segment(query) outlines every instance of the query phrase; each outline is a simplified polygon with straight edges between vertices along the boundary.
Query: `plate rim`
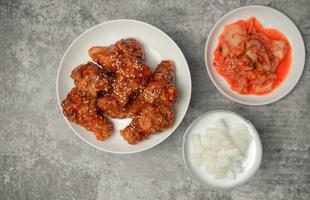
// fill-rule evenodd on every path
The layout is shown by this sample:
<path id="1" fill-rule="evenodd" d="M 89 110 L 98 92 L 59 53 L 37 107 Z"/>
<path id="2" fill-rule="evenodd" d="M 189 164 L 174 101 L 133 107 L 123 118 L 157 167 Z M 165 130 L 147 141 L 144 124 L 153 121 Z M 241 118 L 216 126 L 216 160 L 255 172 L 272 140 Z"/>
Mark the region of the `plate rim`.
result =
<path id="1" fill-rule="evenodd" d="M 185 132 L 182 139 L 182 156 L 183 162 L 187 171 L 190 175 L 193 178 L 201 184 L 209 188 L 219 190 L 227 191 L 234 188 L 238 187 L 246 183 L 253 177 L 257 174 L 261 165 L 263 157 L 263 148 L 262 141 L 259 134 L 257 130 L 251 121 L 245 118 L 239 114 L 229 110 L 220 109 L 217 109 L 209 111 L 203 113 L 194 119 L 188 127 Z M 249 124 L 252 128 L 257 139 L 259 146 L 257 147 L 258 153 L 256 154 L 258 159 L 258 160 L 254 162 L 256 163 L 255 167 L 251 174 L 247 178 L 235 185 L 228 187 L 218 187 L 210 185 L 209 184 L 204 182 L 191 171 L 194 171 L 190 169 L 188 162 L 188 158 L 185 154 L 185 143 L 190 130 L 194 124 L 202 118 L 208 115 L 216 113 L 220 113 L 218 112 L 228 113 L 226 114 L 231 114 L 239 118 L 243 121 Z"/>
<path id="2" fill-rule="evenodd" d="M 188 63 L 184 54 L 180 48 L 174 40 L 166 33 L 162 30 L 153 25 L 150 24 L 145 22 L 133 19 L 113 19 L 115 20 L 110 20 L 102 22 L 93 26 L 89 28 L 84 31 L 73 40 L 68 47 L 63 55 L 58 67 L 56 78 L 56 92 L 57 98 L 58 108 L 63 118 L 72 131 L 74 132 L 76 136 L 89 145 L 95 148 L 96 149 L 109 153 L 116 154 L 132 154 L 142 152 L 150 149 L 158 145 L 164 141 L 175 132 L 175 131 L 180 125 L 184 119 L 187 113 L 190 103 L 192 91 L 192 84 L 191 75 Z M 189 85 L 189 96 L 188 100 L 185 105 L 187 105 L 183 116 L 182 116 L 180 121 L 174 129 L 165 137 L 161 140 L 149 146 L 140 149 L 129 151 L 113 151 L 109 150 L 99 147 L 94 144 L 93 144 L 84 138 L 71 126 L 71 122 L 69 122 L 67 118 L 64 115 L 62 111 L 61 102 L 59 95 L 59 78 L 61 67 L 63 63 L 66 56 L 72 47 L 79 39 L 90 31 L 100 26 L 111 23 L 115 23 L 116 22 L 132 22 L 144 25 L 156 30 L 163 34 L 164 36 L 174 44 L 179 52 L 180 52 L 184 59 L 186 64 L 190 82 Z"/>
<path id="3" fill-rule="evenodd" d="M 268 6 L 260 5 L 246 5 L 248 6 L 243 6 L 232 10 L 227 13 L 218 20 L 213 26 L 210 32 L 209 32 L 207 40 L 205 44 L 204 56 L 205 66 L 207 70 L 209 77 L 214 85 L 220 93 L 227 97 L 231 100 L 238 103 L 245 105 L 255 106 L 259 106 L 271 104 L 283 98 L 293 91 L 293 90 L 296 86 L 301 78 L 304 70 L 306 53 L 304 40 L 298 28 L 294 22 L 286 15 L 280 11 L 274 8 Z M 248 9 L 250 8 L 259 8 L 268 9 L 281 15 L 289 21 L 293 26 L 297 34 L 297 36 L 301 41 L 302 44 L 300 45 L 302 49 L 303 55 L 303 59 L 301 67 L 301 72 L 298 78 L 294 80 L 293 81 L 289 88 L 282 94 L 275 98 L 268 101 L 260 102 L 250 102 L 236 99 L 221 89 L 215 81 L 209 69 L 208 64 L 207 53 L 209 53 L 207 48 L 210 41 L 212 35 L 215 29 L 219 24 L 224 19 L 233 13 L 234 13 L 241 10 Z M 211 51 L 212 55 L 214 54 Z"/>

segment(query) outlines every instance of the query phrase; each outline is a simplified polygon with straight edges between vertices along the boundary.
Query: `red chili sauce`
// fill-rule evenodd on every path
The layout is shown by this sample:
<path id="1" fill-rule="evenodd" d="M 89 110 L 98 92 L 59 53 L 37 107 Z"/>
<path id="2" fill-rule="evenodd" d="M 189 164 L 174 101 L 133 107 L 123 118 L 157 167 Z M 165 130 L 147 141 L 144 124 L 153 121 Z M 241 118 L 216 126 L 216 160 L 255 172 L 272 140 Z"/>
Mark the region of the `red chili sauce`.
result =
<path id="1" fill-rule="evenodd" d="M 252 17 L 247 20 L 240 20 L 234 23 L 225 26 L 224 30 L 219 39 L 219 43 L 214 53 L 214 65 L 220 75 L 224 77 L 234 91 L 246 95 L 260 95 L 269 93 L 279 86 L 285 79 L 289 71 L 291 63 L 291 47 L 286 37 L 280 32 L 274 29 L 265 29 L 256 18 Z"/>

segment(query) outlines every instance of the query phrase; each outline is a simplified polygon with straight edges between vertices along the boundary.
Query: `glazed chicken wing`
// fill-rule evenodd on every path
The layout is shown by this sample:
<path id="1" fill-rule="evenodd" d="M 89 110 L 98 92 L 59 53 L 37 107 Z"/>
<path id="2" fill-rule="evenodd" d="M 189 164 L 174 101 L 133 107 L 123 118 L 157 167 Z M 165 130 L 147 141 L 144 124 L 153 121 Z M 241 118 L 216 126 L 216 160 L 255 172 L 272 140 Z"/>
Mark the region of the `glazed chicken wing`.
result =
<path id="1" fill-rule="evenodd" d="M 142 92 L 149 80 L 152 74 L 152 72 L 148 66 L 144 63 L 140 61 L 136 60 L 128 60 L 127 62 L 127 66 L 118 69 L 116 73 L 116 77 L 113 82 L 112 84 L 113 90 L 113 94 L 115 98 L 122 107 L 124 107 L 128 105 L 129 101 L 133 98 L 137 96 Z"/>
<path id="2" fill-rule="evenodd" d="M 173 84 L 174 78 L 174 69 L 173 65 L 171 61 L 162 61 L 157 67 L 152 79 L 148 84 L 142 93 L 136 101 L 134 101 L 132 107 L 128 110 L 133 117 L 132 122 L 125 128 L 121 130 L 121 134 L 126 141 L 130 144 L 135 144 L 140 141 L 145 139 L 151 134 L 165 130 L 173 125 L 175 113 L 173 108 L 173 104 L 176 99 L 176 89 Z"/>
<path id="3" fill-rule="evenodd" d="M 157 67 L 151 81 L 147 85 L 146 87 L 136 101 L 134 101 L 132 105 L 129 109 L 129 115 L 133 115 L 140 112 L 146 104 L 157 106 L 164 106 L 171 107 L 175 101 L 177 96 L 175 86 L 173 85 L 174 79 L 174 67 L 172 61 L 162 61 Z"/>
<path id="4" fill-rule="evenodd" d="M 140 60 L 144 62 L 145 61 L 145 57 L 143 49 L 138 41 L 132 38 L 127 38 L 129 39 L 123 39 L 119 41 L 114 44 L 107 47 L 103 47 L 97 46 L 93 47 L 88 50 L 88 53 L 92 60 L 104 67 L 109 71 L 116 72 L 118 69 L 123 63 L 122 61 L 134 59 L 136 59 Z"/>
<path id="5" fill-rule="evenodd" d="M 126 141 L 130 144 L 135 144 L 149 137 L 151 134 L 162 131 L 172 126 L 174 121 L 175 113 L 173 107 L 163 106 L 155 106 L 147 104 L 141 111 L 141 112 L 133 116 L 133 119 L 129 125 L 122 130 L 121 129 L 121 134 Z"/>
<path id="6" fill-rule="evenodd" d="M 115 98 L 114 96 L 105 96 L 98 99 L 98 107 L 107 115 L 113 118 L 123 119 L 129 116 L 129 114 L 128 110 L 129 106 L 127 107 L 121 107 L 118 102 Z"/>
<path id="7" fill-rule="evenodd" d="M 174 85 L 173 84 L 175 78 L 174 69 L 173 63 L 170 61 L 162 61 L 157 67 L 153 76 L 153 80 L 147 86 L 141 95 L 146 102 L 150 104 L 170 106 L 175 102 L 176 98 L 176 89 Z"/>
<path id="8" fill-rule="evenodd" d="M 109 137 L 112 133 L 114 129 L 112 124 L 107 118 L 100 114 L 96 107 L 97 99 L 86 95 L 86 92 L 81 92 L 76 86 L 68 94 L 66 99 L 62 102 L 62 106 L 64 115 L 68 118 L 68 120 L 72 122 L 80 125 L 92 132 L 93 132 L 98 140 L 104 140 Z"/>
<path id="9" fill-rule="evenodd" d="M 142 91 L 152 75 L 152 72 L 148 65 L 145 62 L 145 58 L 143 49 L 139 43 L 139 42 L 134 39 L 128 38 L 130 39 L 124 39 L 119 41 L 115 44 L 108 47 L 93 47 L 89 50 L 89 54 L 92 59 L 103 67 L 107 71 L 115 73 L 115 77 L 112 84 L 113 90 L 112 94 L 118 102 L 121 107 L 125 107 L 133 97 L 138 95 Z"/>
<path id="10" fill-rule="evenodd" d="M 99 66 L 91 62 L 89 62 L 86 64 L 80 65 L 73 70 L 71 74 L 71 77 L 74 81 L 74 83 L 79 91 L 84 92 L 88 95 L 92 97 L 96 97 L 98 92 L 102 92 L 107 93 L 111 88 L 111 83 L 110 79 Z"/>
<path id="11" fill-rule="evenodd" d="M 114 44 L 107 47 L 104 47 L 96 46 L 89 49 L 88 53 L 92 60 L 104 67 L 109 71 L 116 72 L 121 65 L 123 64 L 122 61 L 130 59 L 137 59 L 143 61 L 145 61 L 145 57 L 143 48 L 141 46 L 138 41 L 132 38 L 127 38 L 129 39 L 123 39 L 119 41 Z"/>

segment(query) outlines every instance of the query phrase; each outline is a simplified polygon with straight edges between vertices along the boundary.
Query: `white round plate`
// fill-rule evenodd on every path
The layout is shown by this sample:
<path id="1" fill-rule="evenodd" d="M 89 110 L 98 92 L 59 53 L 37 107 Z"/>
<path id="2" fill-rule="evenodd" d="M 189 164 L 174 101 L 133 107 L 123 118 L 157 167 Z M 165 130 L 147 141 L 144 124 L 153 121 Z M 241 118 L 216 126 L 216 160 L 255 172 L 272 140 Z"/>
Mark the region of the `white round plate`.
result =
<path id="1" fill-rule="evenodd" d="M 265 105 L 276 101 L 287 95 L 292 90 L 299 80 L 303 71 L 305 60 L 305 46 L 301 35 L 294 23 L 286 16 L 280 12 L 272 8 L 263 6 L 246 6 L 234 10 L 228 13 L 217 22 L 212 29 L 208 37 L 205 48 L 205 61 L 208 73 L 212 81 L 219 91 L 229 98 L 237 102 L 248 105 Z M 232 90 L 229 85 L 222 76 L 218 74 L 213 64 L 213 54 L 218 44 L 220 34 L 223 32 L 224 26 L 241 19 L 247 19 L 253 16 L 256 17 L 261 22 L 264 27 L 277 29 L 285 35 L 290 43 L 292 50 L 292 61 L 290 70 L 286 78 L 280 86 L 272 92 L 265 95 L 242 95 Z"/>
<path id="2" fill-rule="evenodd" d="M 105 141 L 98 141 L 91 132 L 86 131 L 83 127 L 77 125 L 70 122 L 64 117 L 67 122 L 73 131 L 83 140 L 94 147 L 108 152 L 122 154 L 133 153 L 143 151 L 152 147 L 158 144 L 167 138 L 178 126 L 181 122 L 187 110 L 189 104 L 191 93 L 191 78 L 189 69 L 185 57 L 175 42 L 169 36 L 159 29 L 153 26 L 143 22 L 132 20 L 122 20 L 115 20 L 102 23 L 91 28 L 75 39 L 66 52 L 63 57 L 58 70 L 56 87 L 59 106 L 62 111 L 60 103 L 65 99 L 67 94 L 73 87 L 73 82 L 70 76 L 72 70 L 77 66 L 90 60 L 88 53 L 88 49 L 93 46 L 106 46 L 112 44 L 121 39 L 131 37 L 137 39 L 142 45 L 145 51 L 147 60 L 153 70 L 161 60 L 168 59 L 174 61 L 176 72 L 176 85 L 178 93 L 177 103 L 175 103 L 176 117 L 173 127 L 158 134 L 153 134 L 150 138 L 135 145 L 129 145 L 121 136 L 118 131 L 125 127 L 131 121 L 130 119 L 118 120 L 112 119 L 115 129 L 114 133 Z"/>
<path id="3" fill-rule="evenodd" d="M 190 174 L 201 183 L 209 187 L 217 189 L 227 189 L 235 187 L 240 185 L 248 181 L 256 172 L 259 168 L 261 162 L 262 156 L 262 146 L 260 138 L 254 126 L 250 122 L 239 115 L 235 113 L 229 111 L 221 110 L 215 110 L 203 114 L 195 120 L 191 124 L 184 135 L 183 140 L 183 157 L 185 165 Z M 245 125 L 248 129 L 252 139 L 248 147 L 248 153 L 246 158 L 242 164 L 244 170 L 240 173 L 237 173 L 235 179 L 231 180 L 227 178 L 219 179 L 215 178 L 210 174 L 206 170 L 196 166 L 191 158 L 192 149 L 192 145 L 190 141 L 191 136 L 195 134 L 200 134 L 204 132 L 207 128 L 213 128 L 216 120 L 223 119 L 230 128 L 237 124 L 241 123 Z"/>

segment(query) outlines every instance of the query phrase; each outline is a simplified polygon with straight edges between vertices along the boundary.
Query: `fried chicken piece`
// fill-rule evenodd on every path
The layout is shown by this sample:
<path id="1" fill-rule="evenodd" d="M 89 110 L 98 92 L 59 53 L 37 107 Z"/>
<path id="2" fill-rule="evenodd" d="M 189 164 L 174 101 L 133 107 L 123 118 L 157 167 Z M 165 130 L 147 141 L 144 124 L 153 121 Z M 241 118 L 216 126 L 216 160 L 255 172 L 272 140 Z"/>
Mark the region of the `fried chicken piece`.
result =
<path id="1" fill-rule="evenodd" d="M 128 143 L 133 145 L 136 144 L 141 141 L 148 138 L 151 135 L 148 133 L 144 133 L 141 128 L 140 129 L 139 123 L 137 118 L 133 118 L 133 119 L 130 124 L 120 131 L 122 136 Z"/>
<path id="2" fill-rule="evenodd" d="M 82 126 L 86 129 L 94 133 L 94 134 L 98 140 L 104 140 L 108 138 L 112 133 L 114 129 L 113 125 L 107 118 L 100 114 L 96 107 L 97 103 L 97 98 L 89 97 L 86 92 L 82 92 L 75 86 L 68 94 L 66 99 L 62 102 L 62 106 L 64 115 L 68 118 L 68 120 L 74 123 L 78 124 Z"/>
<path id="3" fill-rule="evenodd" d="M 129 110 L 130 114 L 133 118 L 132 122 L 125 128 L 121 130 L 121 134 L 126 141 L 130 144 L 135 144 L 143 140 L 153 133 L 159 132 L 164 130 L 172 126 L 174 121 L 175 115 L 173 105 L 176 99 L 176 89 L 173 84 L 174 78 L 174 67 L 171 61 L 162 61 L 157 67 L 152 79 L 148 84 L 142 93 L 135 102 L 134 100 L 132 107 Z"/>
<path id="4" fill-rule="evenodd" d="M 173 124 L 175 116 L 175 113 L 172 107 L 162 106 L 158 107 L 158 106 L 149 105 L 148 103 L 140 113 L 134 116 L 132 122 L 126 127 L 122 130 L 121 129 L 121 134 L 126 141 L 130 144 L 135 144 L 145 139 L 154 133 L 159 132 L 171 127 Z"/>
<path id="5" fill-rule="evenodd" d="M 152 74 L 152 73 L 149 67 L 145 64 L 144 63 L 137 60 L 131 61 L 133 60 L 128 60 L 126 66 L 118 69 L 116 73 L 116 77 L 112 84 L 113 90 L 113 94 L 115 98 L 118 102 L 120 106 L 124 107 L 127 106 L 130 100 L 141 93 L 145 87 L 149 80 Z"/>
<path id="6" fill-rule="evenodd" d="M 166 106 L 171 107 L 175 101 L 177 96 L 177 92 L 175 87 L 173 84 L 175 78 L 174 71 L 174 67 L 172 62 L 167 60 L 161 62 L 157 67 L 154 74 L 152 79 L 146 87 L 138 98 L 129 109 L 129 115 L 134 115 L 140 112 L 144 107 L 147 104 L 158 106 L 162 106 L 162 105 Z"/>
<path id="7" fill-rule="evenodd" d="M 145 60 L 145 56 L 143 48 L 141 46 L 138 41 L 132 38 L 127 38 L 129 39 L 123 39 L 119 41 L 114 44 L 107 47 L 102 47 L 96 46 L 89 49 L 88 53 L 92 60 L 104 67 L 109 71 L 116 72 L 118 67 L 120 66 L 122 61 L 124 60 L 131 59 L 136 59 L 140 60 L 144 62 Z"/>
<path id="8" fill-rule="evenodd" d="M 84 92 L 92 97 L 96 97 L 98 92 L 102 92 L 107 93 L 111 88 L 111 81 L 109 77 L 105 74 L 104 70 L 95 64 L 91 62 L 86 63 L 88 64 L 84 64 L 80 65 L 73 70 L 71 74 L 71 77 L 74 81 L 74 83 L 79 91 Z"/>
<path id="9" fill-rule="evenodd" d="M 143 49 L 137 40 L 130 38 L 128 39 L 123 39 L 119 41 L 115 44 L 108 47 L 93 47 L 89 49 L 89 54 L 92 59 L 103 67 L 107 71 L 115 73 L 115 77 L 112 84 L 113 90 L 112 94 L 118 102 L 121 107 L 127 106 L 130 100 L 135 96 L 139 95 L 141 91 L 142 91 L 152 75 L 152 72 L 148 65 L 145 62 L 145 57 Z"/>
<path id="10" fill-rule="evenodd" d="M 141 96 L 145 99 L 144 100 L 150 104 L 172 106 L 176 99 L 176 89 L 174 85 L 173 84 L 175 78 L 174 71 L 174 67 L 172 62 L 170 61 L 162 61 L 157 67 L 154 74 L 153 79 L 151 83 L 147 85 Z"/>
<path id="11" fill-rule="evenodd" d="M 113 118 L 123 119 L 129 116 L 128 109 L 120 106 L 118 102 L 115 98 L 114 96 L 106 96 L 98 99 L 98 107 L 107 115 Z"/>
<path id="12" fill-rule="evenodd" d="M 139 113 L 142 108 L 147 104 L 153 105 L 157 105 L 172 106 L 176 98 L 176 89 L 173 85 L 174 77 L 174 71 L 173 64 L 169 61 L 162 61 L 158 66 L 155 72 L 152 80 L 146 87 L 137 99 L 133 99 L 132 103 L 125 107 L 120 106 L 114 95 L 100 98 L 98 102 L 98 107 L 105 112 L 104 113 L 113 118 L 120 118 L 120 119 L 136 115 L 134 114 Z"/>

